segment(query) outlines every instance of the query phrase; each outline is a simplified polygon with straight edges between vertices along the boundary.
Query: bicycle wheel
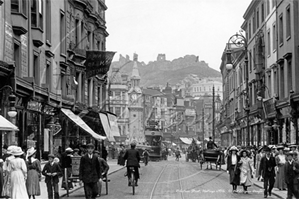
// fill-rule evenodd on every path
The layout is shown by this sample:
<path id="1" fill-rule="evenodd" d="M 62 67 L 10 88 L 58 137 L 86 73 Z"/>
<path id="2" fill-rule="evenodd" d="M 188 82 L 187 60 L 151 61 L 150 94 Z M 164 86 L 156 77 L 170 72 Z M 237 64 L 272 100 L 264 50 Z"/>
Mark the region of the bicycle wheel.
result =
<path id="1" fill-rule="evenodd" d="M 131 174 L 131 183 L 133 191 L 133 195 L 135 195 L 135 180 L 134 171 L 132 171 Z"/>

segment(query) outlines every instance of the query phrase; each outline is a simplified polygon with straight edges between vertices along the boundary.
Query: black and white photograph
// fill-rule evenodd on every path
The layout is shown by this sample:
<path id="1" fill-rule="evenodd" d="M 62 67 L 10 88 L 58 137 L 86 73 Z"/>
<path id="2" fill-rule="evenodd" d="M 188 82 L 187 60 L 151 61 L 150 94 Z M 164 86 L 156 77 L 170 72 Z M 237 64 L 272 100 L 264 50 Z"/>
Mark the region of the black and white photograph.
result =
<path id="1" fill-rule="evenodd" d="M 0 198 L 15 199 L 185 199 L 299 199 L 299 0 L 0 0 Z"/>

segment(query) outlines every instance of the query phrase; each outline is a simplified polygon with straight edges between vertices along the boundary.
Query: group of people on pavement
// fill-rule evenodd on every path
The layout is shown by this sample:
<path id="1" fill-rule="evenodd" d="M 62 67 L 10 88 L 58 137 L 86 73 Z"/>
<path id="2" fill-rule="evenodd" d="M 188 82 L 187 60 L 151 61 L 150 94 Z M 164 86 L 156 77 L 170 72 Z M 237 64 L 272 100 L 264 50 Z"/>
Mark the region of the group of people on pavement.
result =
<path id="1" fill-rule="evenodd" d="M 35 158 L 36 150 L 33 148 L 28 149 L 26 154 L 19 146 L 12 145 L 8 147 L 4 146 L 4 154 L 0 160 L 0 193 L 1 197 L 16 199 L 22 198 L 35 198 L 35 196 L 39 196 L 41 193 L 40 187 L 41 173 L 41 164 L 39 160 Z"/>
<path id="2" fill-rule="evenodd" d="M 264 197 L 266 198 L 272 194 L 272 190 L 274 187 L 280 190 L 287 190 L 287 199 L 292 199 L 293 196 L 299 199 L 299 167 L 297 145 L 291 145 L 287 147 L 280 145 L 278 146 L 263 146 L 256 150 L 255 147 L 250 148 L 233 146 L 225 151 L 227 163 L 227 171 L 230 177 L 229 180 L 232 187 L 232 192 L 237 194 L 237 186 L 243 186 L 243 193 L 248 194 L 247 188 L 253 184 L 253 177 L 260 181 L 263 181 L 264 187 Z"/>

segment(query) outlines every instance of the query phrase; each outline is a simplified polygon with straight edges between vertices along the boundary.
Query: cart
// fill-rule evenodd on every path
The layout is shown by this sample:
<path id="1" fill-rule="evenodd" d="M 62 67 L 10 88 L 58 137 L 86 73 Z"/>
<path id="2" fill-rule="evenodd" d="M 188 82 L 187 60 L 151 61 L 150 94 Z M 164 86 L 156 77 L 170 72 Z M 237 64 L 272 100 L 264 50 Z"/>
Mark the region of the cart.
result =
<path id="1" fill-rule="evenodd" d="M 207 150 L 202 150 L 200 153 L 200 159 L 199 164 L 200 162 L 200 167 L 202 170 L 202 165 L 205 163 L 207 163 L 207 168 L 208 170 L 208 165 L 210 165 L 210 169 L 212 169 L 212 163 L 216 165 L 216 169 L 218 169 L 218 166 L 220 171 L 221 169 L 221 165 L 225 164 L 224 157 L 224 152 L 218 149 L 205 149 Z"/>

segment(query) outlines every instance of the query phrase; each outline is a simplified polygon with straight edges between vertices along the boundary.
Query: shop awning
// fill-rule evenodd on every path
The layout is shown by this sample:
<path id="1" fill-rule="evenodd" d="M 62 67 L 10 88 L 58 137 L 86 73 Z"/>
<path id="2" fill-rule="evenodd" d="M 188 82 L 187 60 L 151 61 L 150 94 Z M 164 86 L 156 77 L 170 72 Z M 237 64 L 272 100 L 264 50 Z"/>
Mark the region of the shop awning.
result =
<path id="1" fill-rule="evenodd" d="M 13 124 L 5 118 L 4 117 L 0 115 L 0 131 L 19 131 L 18 127 Z"/>
<path id="2" fill-rule="evenodd" d="M 180 139 L 183 143 L 187 144 L 191 144 L 192 142 L 192 140 L 188 138 L 184 138 L 180 137 Z"/>
<path id="3" fill-rule="evenodd" d="M 104 136 L 102 136 L 94 132 L 80 117 L 74 114 L 71 110 L 65 109 L 62 108 L 61 111 L 70 119 L 81 128 L 88 133 L 95 139 L 99 141 L 101 140 L 105 140 L 107 138 Z"/>
<path id="4" fill-rule="evenodd" d="M 117 119 L 116 115 L 113 114 L 109 112 L 107 112 L 107 114 L 109 121 L 111 133 L 111 136 L 120 136 L 119 128 L 118 126 Z"/>
<path id="5" fill-rule="evenodd" d="M 111 134 L 111 130 L 108 117 L 106 114 L 107 113 L 99 113 L 99 116 L 104 130 L 107 137 L 108 141 L 113 142 L 115 142 L 115 140 L 113 136 Z"/>

